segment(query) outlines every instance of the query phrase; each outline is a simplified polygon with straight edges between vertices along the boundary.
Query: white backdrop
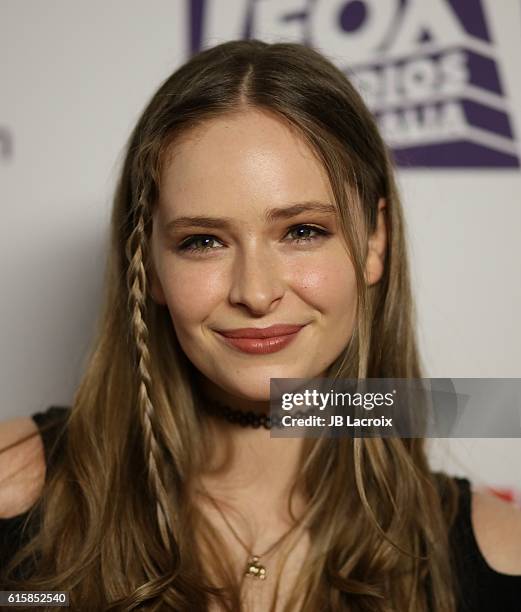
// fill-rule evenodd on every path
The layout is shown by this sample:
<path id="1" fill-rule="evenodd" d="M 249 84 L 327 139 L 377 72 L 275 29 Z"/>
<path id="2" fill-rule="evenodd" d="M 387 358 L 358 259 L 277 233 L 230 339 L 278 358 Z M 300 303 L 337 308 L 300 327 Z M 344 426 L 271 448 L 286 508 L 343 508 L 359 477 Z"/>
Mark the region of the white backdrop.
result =
<path id="1" fill-rule="evenodd" d="M 189 15 L 201 3 L 181 0 L 68 2 L 64 0 L 0 0 L 0 200 L 2 214 L 0 251 L 5 265 L 2 284 L 0 352 L 1 419 L 30 414 L 53 404 L 68 404 L 79 381 L 98 309 L 111 199 L 125 141 L 142 109 L 161 81 L 188 57 L 190 46 Z M 398 172 L 409 229 L 411 257 L 419 317 L 420 348 L 430 377 L 519 377 L 521 373 L 521 255 L 521 173 L 518 167 L 420 168 L 413 165 Z M 521 490 L 521 439 L 434 440 L 431 452 L 433 465 L 471 478 L 476 483 Z M 481 0 L 504 90 L 503 104 L 513 128 L 512 149 L 518 156 L 521 131 L 521 6 L 516 0 Z M 208 1 L 200 26 L 205 45 L 243 36 L 241 17 L 249 0 Z M 304 0 L 264 0 L 264 22 L 257 20 L 252 35 L 300 41 L 303 28 L 280 19 L 281 10 L 305 5 Z M 408 0 L 413 10 L 434 11 L 449 0 Z M 336 3 L 317 0 L 324 11 Z M 366 1 L 366 8 L 370 13 L 378 3 Z M 379 0 L 383 8 L 399 3 Z"/>

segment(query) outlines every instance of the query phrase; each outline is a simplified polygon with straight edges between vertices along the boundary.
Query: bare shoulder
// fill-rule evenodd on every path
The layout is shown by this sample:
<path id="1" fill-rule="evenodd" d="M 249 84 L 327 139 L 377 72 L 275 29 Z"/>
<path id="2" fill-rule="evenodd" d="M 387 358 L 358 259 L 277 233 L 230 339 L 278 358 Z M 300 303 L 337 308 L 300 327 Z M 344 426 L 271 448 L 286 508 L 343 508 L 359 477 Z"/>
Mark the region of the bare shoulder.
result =
<path id="1" fill-rule="evenodd" d="M 0 518 L 10 518 L 26 511 L 37 501 L 45 480 L 45 457 L 42 439 L 37 426 L 31 417 L 18 417 L 0 422 Z"/>
<path id="2" fill-rule="evenodd" d="M 482 489 L 476 489 L 472 494 L 471 507 L 472 525 L 479 548 L 488 565 L 497 572 L 512 575 L 521 575 L 521 509 L 514 504 L 501 499 L 492 493 Z"/>

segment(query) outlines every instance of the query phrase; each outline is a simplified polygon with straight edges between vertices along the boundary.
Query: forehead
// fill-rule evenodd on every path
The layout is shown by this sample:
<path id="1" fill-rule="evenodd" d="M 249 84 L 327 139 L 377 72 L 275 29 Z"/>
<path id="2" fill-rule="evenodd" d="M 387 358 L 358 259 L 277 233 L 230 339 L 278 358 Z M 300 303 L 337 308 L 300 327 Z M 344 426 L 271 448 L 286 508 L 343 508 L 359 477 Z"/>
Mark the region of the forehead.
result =
<path id="1" fill-rule="evenodd" d="M 164 211 L 178 214 L 214 211 L 249 211 L 283 204 L 287 201 L 332 199 L 329 181 L 325 169 L 310 147 L 296 129 L 274 113 L 251 109 L 209 120 L 186 133 L 173 145 L 165 162 L 162 174 L 160 200 Z"/>

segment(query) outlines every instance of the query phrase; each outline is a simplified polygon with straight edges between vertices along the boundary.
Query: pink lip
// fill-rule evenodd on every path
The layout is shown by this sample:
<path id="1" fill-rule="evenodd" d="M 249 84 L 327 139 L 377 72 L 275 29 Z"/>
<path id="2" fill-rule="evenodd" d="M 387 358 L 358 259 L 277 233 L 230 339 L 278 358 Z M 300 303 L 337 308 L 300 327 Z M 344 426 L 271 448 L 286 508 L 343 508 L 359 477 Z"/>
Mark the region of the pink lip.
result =
<path id="1" fill-rule="evenodd" d="M 221 335 L 230 338 L 265 339 L 293 334 L 301 329 L 305 325 L 287 324 L 279 324 L 264 328 L 243 328 L 227 330 L 217 330 Z"/>
<path id="2" fill-rule="evenodd" d="M 218 332 L 225 343 L 243 352 L 253 354 L 262 354 L 273 353 L 283 349 L 292 342 L 304 325 L 279 325 L 263 329 L 255 328 L 245 328 L 237 330 L 227 330 L 224 332 Z"/>

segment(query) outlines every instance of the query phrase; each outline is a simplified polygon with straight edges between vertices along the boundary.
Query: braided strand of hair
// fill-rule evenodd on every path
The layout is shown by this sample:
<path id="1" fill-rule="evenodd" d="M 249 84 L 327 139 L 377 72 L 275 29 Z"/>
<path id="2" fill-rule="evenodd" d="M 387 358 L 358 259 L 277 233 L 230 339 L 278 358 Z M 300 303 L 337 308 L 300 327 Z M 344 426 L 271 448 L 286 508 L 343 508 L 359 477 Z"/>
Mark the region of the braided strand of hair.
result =
<path id="1" fill-rule="evenodd" d="M 147 469 L 148 484 L 156 498 L 156 510 L 159 529 L 161 537 L 170 559 L 177 557 L 177 547 L 173 545 L 173 536 L 174 530 L 168 510 L 167 493 L 160 474 L 159 465 L 161 461 L 161 450 L 154 431 L 154 408 L 150 398 L 151 378 L 149 371 L 150 356 L 148 348 L 148 329 L 145 321 L 146 275 L 143 261 L 146 244 L 144 213 L 144 207 L 140 198 L 138 205 L 135 224 L 126 246 L 126 254 L 129 263 L 127 273 L 128 301 L 130 317 L 130 325 L 135 347 L 138 373 L 138 395 L 137 399 L 144 437 L 144 446 Z"/>

